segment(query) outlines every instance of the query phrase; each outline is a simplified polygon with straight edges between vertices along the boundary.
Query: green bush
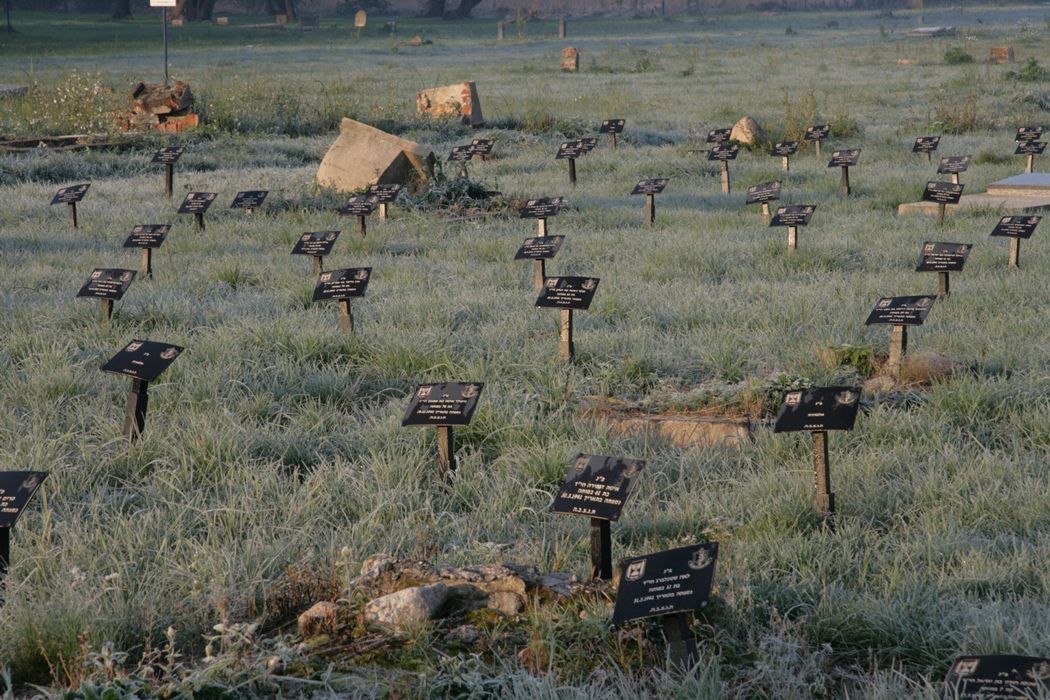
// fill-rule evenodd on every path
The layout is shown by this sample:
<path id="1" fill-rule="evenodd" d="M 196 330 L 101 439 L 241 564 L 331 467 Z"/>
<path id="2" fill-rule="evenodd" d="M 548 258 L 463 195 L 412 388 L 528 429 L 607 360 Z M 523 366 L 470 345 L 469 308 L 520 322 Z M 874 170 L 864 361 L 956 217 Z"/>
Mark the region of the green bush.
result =
<path id="1" fill-rule="evenodd" d="M 1017 71 L 1009 71 L 1004 75 L 1008 79 L 1025 82 L 1033 82 L 1044 81 L 1050 79 L 1050 71 L 1042 67 L 1035 58 L 1029 58 L 1024 67 Z"/>
<path id="2" fill-rule="evenodd" d="M 974 57 L 968 53 L 961 47 L 951 47 L 944 53 L 944 59 L 946 64 L 951 65 L 969 64 L 974 62 Z"/>

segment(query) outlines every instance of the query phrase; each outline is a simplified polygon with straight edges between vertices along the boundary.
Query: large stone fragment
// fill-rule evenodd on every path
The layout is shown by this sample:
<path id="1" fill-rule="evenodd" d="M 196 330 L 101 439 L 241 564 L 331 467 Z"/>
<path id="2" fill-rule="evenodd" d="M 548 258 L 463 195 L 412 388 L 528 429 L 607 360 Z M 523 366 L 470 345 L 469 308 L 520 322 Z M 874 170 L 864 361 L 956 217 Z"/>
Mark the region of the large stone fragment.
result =
<path id="1" fill-rule="evenodd" d="M 336 603 L 328 601 L 323 601 L 315 604 L 306 611 L 299 615 L 297 622 L 299 633 L 302 637 L 306 638 L 323 634 L 334 634 L 339 621 L 340 609 Z"/>
<path id="2" fill-rule="evenodd" d="M 448 597 L 448 588 L 442 583 L 435 583 L 431 585 L 410 587 L 381 597 L 367 603 L 364 610 L 365 621 L 393 629 L 404 629 L 419 625 L 438 616 Z"/>
<path id="3" fill-rule="evenodd" d="M 423 90 L 417 93 L 417 105 L 418 113 L 438 117 L 456 116 L 460 118 L 464 124 L 476 127 L 482 126 L 484 122 L 475 83 L 470 81 L 459 84 Z"/>
<path id="4" fill-rule="evenodd" d="M 990 48 L 989 63 L 1003 64 L 1012 63 L 1015 59 L 1015 53 L 1013 48 L 1009 46 L 994 46 Z"/>
<path id="5" fill-rule="evenodd" d="M 357 191 L 377 183 L 406 185 L 413 189 L 418 189 L 433 175 L 434 157 L 431 150 L 414 142 L 399 138 L 363 123 L 345 117 L 341 123 L 339 136 L 323 158 L 316 177 L 317 183 L 345 192 Z"/>
<path id="6" fill-rule="evenodd" d="M 574 47 L 567 47 L 562 50 L 561 67 L 562 70 L 568 72 L 575 72 L 579 70 L 579 51 Z"/>
<path id="7" fill-rule="evenodd" d="M 732 128 L 730 139 L 744 145 L 753 145 L 763 139 L 764 134 L 762 129 L 755 119 L 749 116 L 743 116 Z"/>

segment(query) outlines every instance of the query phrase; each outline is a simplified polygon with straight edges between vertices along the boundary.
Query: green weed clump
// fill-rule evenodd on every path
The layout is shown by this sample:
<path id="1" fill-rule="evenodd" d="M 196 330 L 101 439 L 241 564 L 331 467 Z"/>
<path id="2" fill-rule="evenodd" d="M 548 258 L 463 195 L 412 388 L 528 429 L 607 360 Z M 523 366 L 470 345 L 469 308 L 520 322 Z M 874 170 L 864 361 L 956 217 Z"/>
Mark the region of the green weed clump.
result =
<path id="1" fill-rule="evenodd" d="M 949 47 L 944 54 L 944 62 L 948 65 L 956 65 L 971 64 L 975 61 L 971 53 L 966 52 L 962 47 Z"/>
<path id="2" fill-rule="evenodd" d="M 1050 71 L 1041 66 L 1036 58 L 1029 58 L 1027 62 L 1022 68 L 1017 71 L 1009 71 L 1004 74 L 1007 79 L 1025 82 L 1038 82 L 1050 80 Z"/>

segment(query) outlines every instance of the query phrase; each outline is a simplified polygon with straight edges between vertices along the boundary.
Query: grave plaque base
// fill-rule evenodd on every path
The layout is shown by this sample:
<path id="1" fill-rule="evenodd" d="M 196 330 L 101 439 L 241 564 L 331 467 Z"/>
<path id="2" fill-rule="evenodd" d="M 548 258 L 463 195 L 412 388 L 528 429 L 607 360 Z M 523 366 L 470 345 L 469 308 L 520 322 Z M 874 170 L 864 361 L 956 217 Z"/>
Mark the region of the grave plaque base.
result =
<path id="1" fill-rule="evenodd" d="M 721 160 L 721 189 L 724 194 L 730 194 L 730 178 L 728 160 Z"/>
<path id="2" fill-rule="evenodd" d="M 567 158 L 568 165 L 569 177 L 571 185 L 575 186 L 577 182 L 576 167 L 576 162 L 574 158 Z"/>
<path id="3" fill-rule="evenodd" d="M 901 364 L 904 356 L 907 350 L 907 325 L 894 325 L 890 333 L 889 356 L 887 362 L 887 368 L 893 376 L 899 375 Z"/>
<path id="4" fill-rule="evenodd" d="M 359 215 L 355 218 L 357 219 L 356 226 L 356 232 L 363 237 L 367 235 L 367 223 L 366 216 L 362 215 Z"/>
<path id="5" fill-rule="evenodd" d="M 951 182 L 954 184 L 960 184 L 960 174 L 956 172 L 955 173 L 951 173 Z"/>
<path id="6" fill-rule="evenodd" d="M 612 580 L 612 565 L 610 521 L 603 519 L 591 518 L 590 523 L 591 527 L 590 539 L 591 551 L 591 579 Z"/>
<path id="7" fill-rule="evenodd" d="M 323 256 L 317 255 L 312 256 L 313 260 L 313 272 L 315 276 L 320 274 L 323 270 Z"/>
<path id="8" fill-rule="evenodd" d="M 202 233 L 205 229 L 205 225 L 203 213 L 194 213 L 195 223 L 195 230 Z"/>
<path id="9" fill-rule="evenodd" d="M 767 225 L 769 225 L 771 218 L 771 214 L 769 202 L 762 202 L 761 204 L 763 221 Z"/>
<path id="10" fill-rule="evenodd" d="M 565 39 L 567 36 L 567 28 L 565 20 L 559 20 L 559 39 Z"/>
<path id="11" fill-rule="evenodd" d="M 101 311 L 103 320 L 107 322 L 111 321 L 113 309 L 113 299 L 100 299 L 101 305 Z"/>
<path id="12" fill-rule="evenodd" d="M 548 227 L 546 218 L 541 218 L 537 220 L 538 225 L 537 234 L 538 236 L 543 237 L 548 235 Z"/>
<path id="13" fill-rule="evenodd" d="M 612 146 L 614 149 L 618 149 L 618 140 L 617 133 L 614 131 L 610 133 Z"/>
<path id="14" fill-rule="evenodd" d="M 341 329 L 348 332 L 353 332 L 354 328 L 354 322 L 349 299 L 339 299 L 339 324 Z"/>
<path id="15" fill-rule="evenodd" d="M 546 276 L 545 265 L 545 260 L 541 259 L 534 260 L 534 272 L 533 277 L 534 289 L 537 293 L 542 290 Z"/>
<path id="16" fill-rule="evenodd" d="M 833 529 L 835 510 L 835 498 L 830 485 L 830 469 L 828 447 L 828 431 L 813 431 L 815 492 L 814 499 L 814 506 L 817 513 L 823 517 L 827 526 Z"/>
<path id="17" fill-rule="evenodd" d="M 123 433 L 124 437 L 130 442 L 134 442 L 143 432 L 148 405 L 148 382 L 134 378 L 131 390 L 127 397 L 127 402 Z"/>
<path id="18" fill-rule="evenodd" d="M 140 271 L 140 276 L 143 278 L 152 278 L 152 248 L 142 248 Z"/>
<path id="19" fill-rule="evenodd" d="M 697 645 L 689 626 L 688 616 L 684 613 L 664 616 L 662 619 L 665 637 L 668 645 L 672 664 L 684 670 L 690 669 L 697 664 L 699 657 Z"/>
<path id="20" fill-rule="evenodd" d="M 821 141 L 819 140 L 814 141 L 815 147 L 815 154 L 817 161 L 821 160 Z"/>
<path id="21" fill-rule="evenodd" d="M 933 163 L 932 162 L 932 155 L 931 151 L 925 151 L 924 153 L 926 162 L 929 164 Z"/>
<path id="22" fill-rule="evenodd" d="M 645 213 L 645 222 L 648 227 L 653 227 L 655 220 L 655 194 L 646 194 Z"/>
<path id="23" fill-rule="evenodd" d="M 10 564 L 10 527 L 0 527 L 0 582 L 5 578 Z"/>
<path id="24" fill-rule="evenodd" d="M 940 201 L 937 206 L 938 207 L 937 214 L 937 226 L 943 226 L 945 215 L 946 207 L 946 203 Z"/>
<path id="25" fill-rule="evenodd" d="M 849 166 L 842 166 L 841 169 L 842 173 L 841 178 L 841 187 L 844 195 L 848 197 L 851 193 L 851 188 L 849 176 Z"/>
<path id="26" fill-rule="evenodd" d="M 438 452 L 438 461 L 440 469 L 445 476 L 450 477 L 454 475 L 456 469 L 454 436 L 452 426 L 437 426 Z"/>
<path id="27" fill-rule="evenodd" d="M 67 205 L 67 216 L 70 228 L 74 229 L 78 229 L 78 222 L 77 211 L 75 202 L 69 202 Z"/>
<path id="28" fill-rule="evenodd" d="M 497 22 L 497 41 L 503 41 L 505 37 L 505 23 L 502 21 Z"/>
<path id="29" fill-rule="evenodd" d="M 1034 173 L 1034 154 L 1027 154 L 1027 159 L 1026 164 L 1025 173 Z"/>
<path id="30" fill-rule="evenodd" d="M 790 172 L 790 156 L 782 156 L 782 172 Z"/>
<path id="31" fill-rule="evenodd" d="M 1009 259 L 1008 266 L 1013 269 L 1019 269 L 1019 259 L 1020 243 L 1021 239 L 1016 237 L 1010 238 Z"/>
<path id="32" fill-rule="evenodd" d="M 938 299 L 945 299 L 950 293 L 950 284 L 949 271 L 938 271 L 938 290 L 937 295 Z"/>
<path id="33" fill-rule="evenodd" d="M 164 171 L 165 193 L 166 197 L 170 199 L 173 195 L 173 179 L 174 165 L 169 163 L 164 165 Z"/>
<path id="34" fill-rule="evenodd" d="M 798 246 L 798 227 L 794 226 L 788 226 L 788 232 L 787 247 L 789 253 L 796 251 Z"/>
<path id="35" fill-rule="evenodd" d="M 563 309 L 560 309 L 560 332 L 559 355 L 562 362 L 571 362 L 574 358 L 573 323 L 572 309 Z"/>
<path id="36" fill-rule="evenodd" d="M 378 219 L 384 220 L 388 218 L 388 214 L 387 203 L 383 202 L 378 204 Z"/>

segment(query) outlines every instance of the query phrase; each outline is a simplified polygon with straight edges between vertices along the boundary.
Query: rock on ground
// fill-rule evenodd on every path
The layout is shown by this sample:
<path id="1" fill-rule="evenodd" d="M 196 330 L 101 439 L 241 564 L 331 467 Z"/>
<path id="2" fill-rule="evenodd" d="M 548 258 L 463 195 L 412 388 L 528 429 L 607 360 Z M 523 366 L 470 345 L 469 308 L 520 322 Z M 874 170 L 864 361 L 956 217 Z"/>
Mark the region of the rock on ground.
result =
<path id="1" fill-rule="evenodd" d="M 365 620 L 388 628 L 399 629 L 415 626 L 437 617 L 444 606 L 448 596 L 448 587 L 441 582 L 425 586 L 415 586 L 382 596 L 367 603 L 364 610 Z"/>

